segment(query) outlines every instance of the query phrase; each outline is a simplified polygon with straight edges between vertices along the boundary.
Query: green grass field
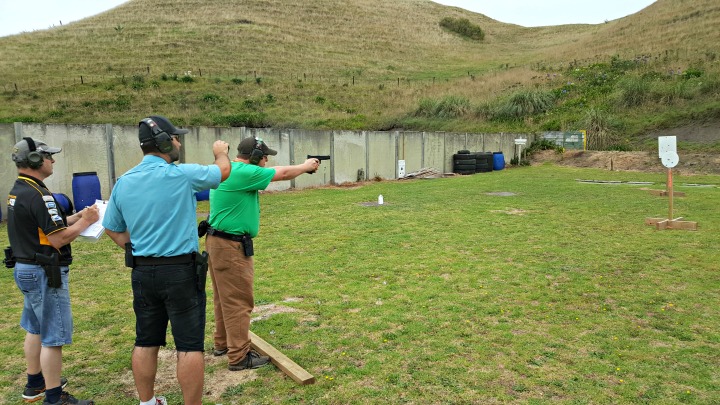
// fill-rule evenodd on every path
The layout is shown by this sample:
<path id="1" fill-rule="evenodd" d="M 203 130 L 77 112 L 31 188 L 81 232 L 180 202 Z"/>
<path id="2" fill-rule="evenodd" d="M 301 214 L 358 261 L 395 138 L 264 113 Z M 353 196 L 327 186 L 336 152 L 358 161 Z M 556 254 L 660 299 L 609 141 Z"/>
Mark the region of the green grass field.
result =
<path id="1" fill-rule="evenodd" d="M 720 337 L 719 210 L 720 176 L 675 177 L 675 189 L 687 194 L 674 200 L 674 215 L 699 223 L 699 231 L 657 230 L 644 224 L 644 218 L 668 216 L 668 199 L 652 195 L 643 188 L 664 189 L 665 175 L 564 168 L 548 164 L 461 177 L 427 180 L 371 182 L 354 187 L 323 188 L 262 194 L 262 229 L 256 241 L 256 304 L 294 309 L 253 322 L 252 330 L 316 377 L 315 385 L 300 386 L 274 367 L 231 374 L 209 354 L 206 372 L 207 404 L 316 403 L 320 404 L 375 403 L 532 403 L 602 404 L 607 403 L 711 404 L 720 402 Z M 129 363 L 135 330 L 128 270 L 123 264 L 121 251 L 104 235 L 98 243 L 75 241 L 71 288 L 75 319 L 75 344 L 65 347 L 65 374 L 71 381 L 68 390 L 80 397 L 94 397 L 98 404 L 137 404 Z M 6 308 L 0 327 L 2 377 L 0 381 L 0 402 L 17 404 L 24 379 L 23 332 L 18 325 L 22 301 L 9 270 L 0 272 L 0 305 Z M 179 386 L 163 364 L 162 392 L 173 405 L 182 402 Z M 653 182 L 649 185 L 581 183 L 577 179 Z M 211 347 L 213 320 L 209 304 L 206 345 Z M 5 224 L 1 225 L 0 244 L 7 246 Z M 384 206 L 369 205 L 381 194 Z M 206 201 L 197 210 L 207 212 Z"/>

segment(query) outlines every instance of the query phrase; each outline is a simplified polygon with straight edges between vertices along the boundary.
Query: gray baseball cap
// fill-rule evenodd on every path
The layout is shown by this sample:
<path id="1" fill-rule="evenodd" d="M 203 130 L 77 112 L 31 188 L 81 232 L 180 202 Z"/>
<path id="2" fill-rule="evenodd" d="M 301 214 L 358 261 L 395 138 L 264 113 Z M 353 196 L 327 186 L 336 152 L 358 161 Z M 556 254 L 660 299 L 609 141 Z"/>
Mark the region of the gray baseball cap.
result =
<path id="1" fill-rule="evenodd" d="M 48 146 L 46 143 L 40 140 L 34 140 L 31 138 L 24 138 L 20 142 L 16 143 L 13 149 L 12 158 L 14 162 L 26 162 L 29 154 L 33 149 L 38 152 L 42 153 L 53 154 L 61 152 L 62 148 Z"/>

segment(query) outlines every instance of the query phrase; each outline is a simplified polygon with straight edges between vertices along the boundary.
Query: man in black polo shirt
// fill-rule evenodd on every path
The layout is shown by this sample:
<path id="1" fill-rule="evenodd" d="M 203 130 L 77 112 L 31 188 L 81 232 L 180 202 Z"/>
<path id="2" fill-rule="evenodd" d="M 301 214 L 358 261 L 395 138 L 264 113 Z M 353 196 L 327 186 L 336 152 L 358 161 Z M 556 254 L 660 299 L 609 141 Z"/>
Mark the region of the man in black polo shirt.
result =
<path id="1" fill-rule="evenodd" d="M 27 331 L 24 344 L 28 381 L 23 394 L 24 402 L 35 402 L 45 396 L 44 404 L 70 404 L 91 405 L 95 403 L 90 400 L 79 400 L 62 390 L 66 382 L 60 375 L 62 364 L 62 346 L 72 343 L 73 325 L 68 286 L 68 272 L 72 259 L 70 243 L 84 230 L 99 219 L 97 206 L 86 207 L 81 212 L 68 216 L 42 181 L 53 174 L 54 154 L 60 152 L 60 148 L 50 147 L 42 141 L 24 138 L 14 146 L 12 158 L 17 167 L 18 177 L 8 197 L 8 208 L 7 229 L 12 252 L 15 259 L 14 274 L 16 284 L 24 296 L 24 305 L 20 325 Z"/>

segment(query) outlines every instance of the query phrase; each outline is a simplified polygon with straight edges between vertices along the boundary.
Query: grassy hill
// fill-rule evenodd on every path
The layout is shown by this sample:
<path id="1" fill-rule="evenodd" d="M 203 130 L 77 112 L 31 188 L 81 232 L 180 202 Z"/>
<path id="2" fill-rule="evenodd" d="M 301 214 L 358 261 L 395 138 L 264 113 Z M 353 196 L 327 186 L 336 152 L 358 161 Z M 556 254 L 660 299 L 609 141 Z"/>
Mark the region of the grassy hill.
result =
<path id="1" fill-rule="evenodd" d="M 499 22 L 483 15 L 422 0 L 357 0 L 346 2 L 311 0 L 300 2 L 245 0 L 134 0 L 102 14 L 53 29 L 0 38 L 0 122 L 25 121 L 88 123 L 132 123 L 151 113 L 165 114 L 185 125 L 229 125 L 353 129 L 403 129 L 465 131 L 530 131 L 586 128 L 616 147 L 652 130 L 720 118 L 717 28 L 720 10 L 715 0 L 659 0 L 634 15 L 601 24 L 527 28 Z M 483 29 L 483 40 L 470 40 L 439 25 L 445 17 Z"/>

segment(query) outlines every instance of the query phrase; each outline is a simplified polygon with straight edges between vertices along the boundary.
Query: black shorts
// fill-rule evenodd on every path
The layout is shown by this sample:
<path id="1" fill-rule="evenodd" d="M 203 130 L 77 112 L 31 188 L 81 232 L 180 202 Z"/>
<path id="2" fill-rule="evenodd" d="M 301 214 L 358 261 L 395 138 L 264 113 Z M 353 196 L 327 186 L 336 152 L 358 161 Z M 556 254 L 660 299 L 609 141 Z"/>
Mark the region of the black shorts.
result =
<path id="1" fill-rule="evenodd" d="M 197 278 L 194 263 L 170 265 L 136 266 L 132 271 L 133 306 L 136 318 L 136 335 L 135 346 L 144 347 L 165 346 L 167 326 L 169 320 L 177 351 L 182 352 L 204 351 L 204 341 L 206 317 L 206 292 L 198 289 Z"/>

